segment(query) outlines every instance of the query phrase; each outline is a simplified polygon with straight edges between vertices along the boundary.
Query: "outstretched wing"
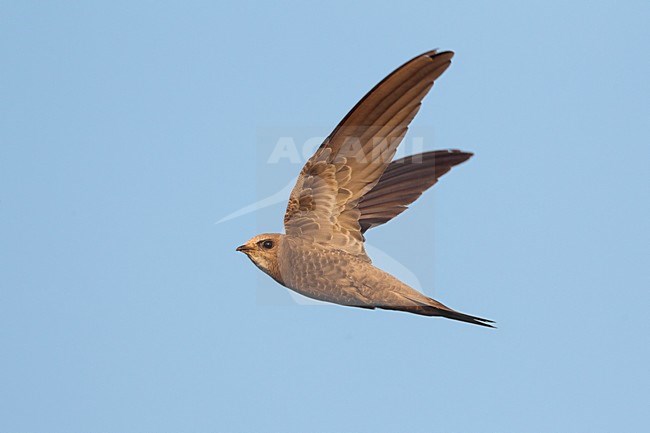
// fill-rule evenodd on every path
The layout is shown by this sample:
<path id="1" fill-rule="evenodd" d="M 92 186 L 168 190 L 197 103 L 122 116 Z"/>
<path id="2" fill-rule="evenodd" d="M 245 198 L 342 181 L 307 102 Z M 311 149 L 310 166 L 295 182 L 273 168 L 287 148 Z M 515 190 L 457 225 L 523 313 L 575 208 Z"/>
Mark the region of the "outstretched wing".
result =
<path id="1" fill-rule="evenodd" d="M 454 53 L 430 51 L 414 58 L 400 67 L 375 86 L 346 116 L 305 165 L 290 196 L 284 220 L 286 234 L 309 238 L 315 242 L 346 251 L 367 259 L 363 246 L 363 237 L 359 220 L 361 213 L 358 207 L 360 199 L 375 186 L 393 157 L 411 121 L 418 111 L 422 101 L 435 81 L 450 65 Z"/>
<path id="2" fill-rule="evenodd" d="M 457 150 L 440 150 L 410 156 L 396 160 L 390 163 L 375 186 L 359 200 L 358 208 L 361 214 L 359 221 L 361 232 L 385 223 L 404 211 L 426 190 L 434 185 L 442 175 L 450 171 L 452 167 L 468 160 L 474 154 Z"/>

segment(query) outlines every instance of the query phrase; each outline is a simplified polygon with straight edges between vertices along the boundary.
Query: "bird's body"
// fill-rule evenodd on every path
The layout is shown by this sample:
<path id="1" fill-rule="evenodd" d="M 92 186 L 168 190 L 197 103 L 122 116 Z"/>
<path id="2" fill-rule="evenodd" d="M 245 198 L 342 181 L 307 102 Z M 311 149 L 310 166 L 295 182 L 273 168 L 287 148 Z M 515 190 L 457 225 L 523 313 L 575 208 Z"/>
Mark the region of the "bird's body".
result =
<path id="1" fill-rule="evenodd" d="M 400 283 L 395 278 L 375 267 L 368 261 L 340 250 L 328 248 L 299 237 L 291 236 L 283 236 L 280 242 L 278 251 L 281 275 L 285 286 L 308 297 L 320 300 L 349 306 L 373 308 L 379 306 L 384 295 L 380 293 L 379 281 L 383 278 L 389 278 L 396 283 Z"/>
<path id="2" fill-rule="evenodd" d="M 364 232 L 397 216 L 452 167 L 469 159 L 473 154 L 454 150 L 429 152 L 392 161 L 396 149 L 434 81 L 449 65 L 453 53 L 431 51 L 415 58 L 392 73 L 365 96 L 344 119 L 305 165 L 291 194 L 284 220 L 287 234 L 264 234 L 256 236 L 237 249 L 245 254 L 262 270 L 279 283 L 303 295 L 323 301 L 360 308 L 397 310 L 428 316 L 440 316 L 490 327 L 491 321 L 460 313 L 419 292 L 373 265 L 364 248 Z"/>
<path id="3" fill-rule="evenodd" d="M 262 266 L 252 258 L 253 262 L 262 270 L 282 285 L 310 298 L 347 306 L 374 309 L 398 310 L 428 316 L 441 316 L 486 326 L 486 320 L 460 313 L 417 291 L 388 273 L 374 266 L 367 257 L 359 257 L 338 249 L 329 248 L 300 237 L 277 234 L 263 234 L 255 237 L 256 243 L 271 240 L 274 244 L 273 253 L 274 257 L 270 260 L 271 266 Z M 247 252 L 247 247 L 241 246 L 240 251 Z"/>

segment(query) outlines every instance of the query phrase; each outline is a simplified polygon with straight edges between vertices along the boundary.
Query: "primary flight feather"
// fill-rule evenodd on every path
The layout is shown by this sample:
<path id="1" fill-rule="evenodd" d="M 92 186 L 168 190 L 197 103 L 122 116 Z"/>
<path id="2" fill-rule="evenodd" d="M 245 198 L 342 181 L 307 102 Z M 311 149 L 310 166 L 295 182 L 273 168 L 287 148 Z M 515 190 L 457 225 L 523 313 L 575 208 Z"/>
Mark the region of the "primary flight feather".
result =
<path id="1" fill-rule="evenodd" d="M 427 316 L 439 316 L 489 327 L 492 321 L 458 312 L 419 292 L 373 265 L 364 248 L 364 232 L 388 221 L 398 215 L 454 166 L 468 160 L 473 154 L 456 150 L 432 151 L 392 161 L 396 151 L 419 107 L 436 80 L 450 65 L 453 52 L 438 52 L 434 50 L 416 57 L 398 68 L 367 93 L 344 118 L 303 167 L 291 193 L 284 218 L 285 234 L 260 234 L 236 249 L 246 254 L 253 263 L 282 285 L 311 298 L 348 306 L 404 311 Z"/>

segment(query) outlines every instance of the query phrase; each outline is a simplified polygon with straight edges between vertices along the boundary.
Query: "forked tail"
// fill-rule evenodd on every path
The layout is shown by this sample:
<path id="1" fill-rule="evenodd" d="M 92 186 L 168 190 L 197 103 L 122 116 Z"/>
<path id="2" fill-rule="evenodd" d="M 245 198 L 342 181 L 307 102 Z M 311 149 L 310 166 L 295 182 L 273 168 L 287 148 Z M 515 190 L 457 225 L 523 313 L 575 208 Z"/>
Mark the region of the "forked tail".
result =
<path id="1" fill-rule="evenodd" d="M 454 310 L 448 309 L 436 309 L 437 313 L 432 315 L 437 315 L 451 319 L 492 328 L 497 328 L 493 325 L 494 321 L 478 317 L 465 314 Z"/>
<path id="2" fill-rule="evenodd" d="M 408 299 L 414 301 L 417 305 L 409 305 L 390 307 L 383 306 L 379 308 L 398 310 L 426 316 L 439 316 L 455 320 L 491 328 L 497 328 L 493 325 L 494 321 L 458 312 L 431 298 L 426 298 L 428 303 L 424 304 L 421 300 L 416 300 L 409 297 Z"/>

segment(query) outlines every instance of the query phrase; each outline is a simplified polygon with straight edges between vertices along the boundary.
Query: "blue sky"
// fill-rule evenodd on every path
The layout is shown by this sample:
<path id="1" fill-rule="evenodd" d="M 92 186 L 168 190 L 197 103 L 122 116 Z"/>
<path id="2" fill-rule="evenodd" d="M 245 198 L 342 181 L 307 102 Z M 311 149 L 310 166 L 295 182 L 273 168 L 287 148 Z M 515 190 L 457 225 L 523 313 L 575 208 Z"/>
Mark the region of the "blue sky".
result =
<path id="1" fill-rule="evenodd" d="M 650 318 L 650 83 L 649 31 L 650 3 L 639 1 L 617 2 L 330 2 L 322 3 L 142 2 L 1 2 L 0 20 L 0 432 L 549 432 L 644 431 L 650 426 Z M 498 330 L 398 313 L 306 304 L 262 274 L 233 248 L 259 232 L 281 230 L 283 202 L 216 225 L 223 216 L 281 190 L 299 170 L 300 164 L 266 163 L 279 137 L 294 137 L 298 147 L 311 137 L 326 136 L 355 102 L 381 78 L 412 56 L 435 47 L 456 51 L 454 62 L 429 95 L 412 127 L 426 149 L 461 148 L 476 156 L 453 171 L 396 220 L 367 234 L 377 260 L 452 307 L 497 321 Z"/>

